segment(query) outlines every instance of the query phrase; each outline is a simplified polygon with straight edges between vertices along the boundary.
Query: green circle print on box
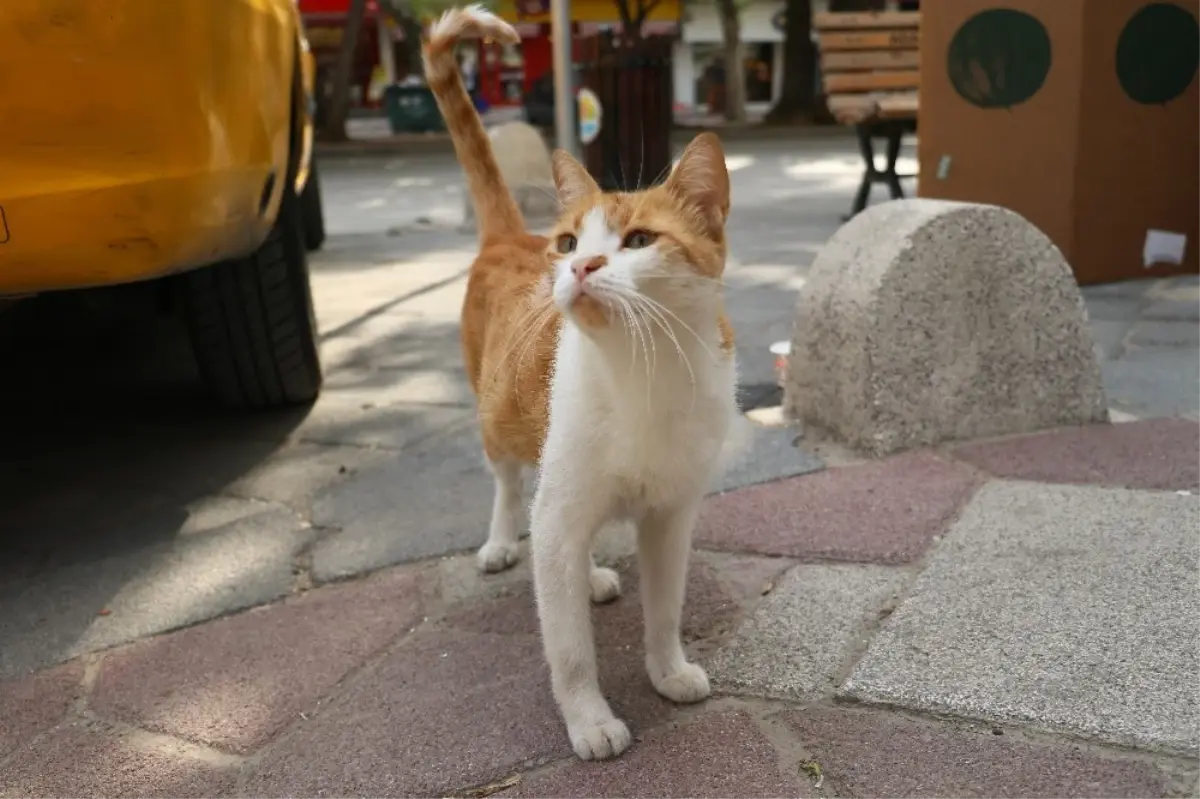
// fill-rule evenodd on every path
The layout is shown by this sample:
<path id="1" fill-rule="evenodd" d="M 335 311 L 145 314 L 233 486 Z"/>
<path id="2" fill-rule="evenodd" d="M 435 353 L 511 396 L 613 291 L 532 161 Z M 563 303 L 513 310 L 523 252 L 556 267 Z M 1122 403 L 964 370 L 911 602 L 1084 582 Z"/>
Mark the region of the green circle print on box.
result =
<path id="1" fill-rule="evenodd" d="M 1006 8 L 994 8 L 974 14 L 960 26 L 950 41 L 947 56 L 948 76 L 957 93 L 966 101 L 982 109 L 1010 108 L 1027 101 L 1040 90 L 1050 71 L 1052 62 L 1050 37 L 1044 25 L 1035 17 L 1022 11 Z"/>
<path id="2" fill-rule="evenodd" d="M 1116 49 L 1116 73 L 1121 87 L 1132 101 L 1146 105 L 1162 105 L 1182 95 L 1195 78 L 1200 60 L 1200 27 L 1195 16 L 1186 9 L 1168 1 L 1145 5 L 1131 17 L 1120 34 Z"/>

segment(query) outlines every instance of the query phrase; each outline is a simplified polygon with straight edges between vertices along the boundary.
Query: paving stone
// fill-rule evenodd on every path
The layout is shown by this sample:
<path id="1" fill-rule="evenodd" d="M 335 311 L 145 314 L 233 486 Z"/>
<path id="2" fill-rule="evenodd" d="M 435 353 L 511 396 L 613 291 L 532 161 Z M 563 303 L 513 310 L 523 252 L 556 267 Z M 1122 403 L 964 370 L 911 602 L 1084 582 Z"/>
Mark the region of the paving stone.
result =
<path id="1" fill-rule="evenodd" d="M 798 557 L 897 563 L 917 559 L 934 538 L 942 534 L 957 510 L 976 488 L 977 478 L 970 468 L 944 460 L 926 452 L 907 454 L 868 464 L 834 469 L 734 491 L 707 499 L 697 527 L 697 545 L 716 549 Z"/>
<path id="2" fill-rule="evenodd" d="M 353 390 L 346 388 L 336 394 L 323 395 L 295 435 L 305 441 L 326 444 L 343 444 L 401 450 L 417 444 L 460 423 L 473 412 L 465 404 L 458 406 L 426 404 L 412 401 L 406 396 L 391 402 L 387 401 L 364 380 L 364 385 Z"/>
<path id="3" fill-rule="evenodd" d="M 207 758 L 177 742 L 165 741 L 144 733 L 115 731 L 100 725 L 81 722 L 56 729 L 35 748 L 22 751 L 6 764 L 0 775 L 0 797 L 51 796 L 92 797 L 216 797 L 233 795 L 236 787 L 236 772 L 232 765 Z"/>
<path id="4" fill-rule="evenodd" d="M 1200 361 L 1194 348 L 1155 348 L 1132 350 L 1116 360 L 1106 361 L 1101 364 L 1106 389 L 1111 405 L 1144 418 L 1161 416 L 1196 415 L 1200 406 L 1200 394 L 1196 391 L 1200 381 Z"/>
<path id="5" fill-rule="evenodd" d="M 329 486 L 353 478 L 356 473 L 386 460 L 386 452 L 354 446 L 325 445 L 300 442 L 286 447 L 247 471 L 224 488 L 226 492 L 285 504 L 306 510 L 312 496 Z"/>
<path id="6" fill-rule="evenodd" d="M 575 760 L 525 779 L 513 790 L 501 795 L 537 797 L 771 797 L 813 795 L 802 790 L 798 780 L 785 778 L 781 771 L 778 754 L 750 717 L 741 712 L 715 712 L 707 714 L 692 722 L 648 737 L 615 761 L 596 763 Z"/>
<path id="7" fill-rule="evenodd" d="M 36 735 L 49 729 L 62 720 L 79 694 L 83 673 L 83 666 L 78 661 L 50 670 L 34 674 L 18 680 L 0 682 L 0 757 L 27 743 Z"/>
<path id="8" fill-rule="evenodd" d="M 769 594 L 786 571 L 795 565 L 795 561 L 786 558 L 757 556 L 705 551 L 693 553 L 694 558 L 708 565 L 715 570 L 722 584 L 726 586 L 730 594 L 744 610 L 751 610 L 759 604 L 763 597 Z"/>
<path id="9" fill-rule="evenodd" d="M 313 522 L 319 526 L 339 528 L 314 548 L 313 559 L 314 575 L 320 580 L 329 580 L 378 568 L 477 548 L 485 539 L 492 506 L 493 481 L 483 464 L 482 452 L 474 426 L 460 426 L 422 447 L 400 453 L 382 466 L 363 470 L 356 478 L 329 489 L 313 500 Z"/>
<path id="10" fill-rule="evenodd" d="M 1138 318 L 1140 309 L 1147 303 L 1140 293 L 1124 295 L 1119 294 L 1107 295 L 1090 295 L 1085 293 L 1084 298 L 1089 320 L 1133 320 Z"/>
<path id="11" fill-rule="evenodd" d="M 1194 326 L 1200 319 L 1200 306 L 1195 299 L 1166 299 L 1153 302 L 1142 311 L 1141 315 L 1144 319 L 1178 321 L 1191 322 Z"/>
<path id="12" fill-rule="evenodd" d="M 1014 797 L 1046 797 L 1050 799 L 1073 797 L 1143 797 L 1166 795 L 1166 780 L 1161 772 L 1144 762 L 1100 757 L 1069 744 L 1047 745 L 1031 743 L 1014 734 L 996 735 L 990 726 L 955 725 L 911 719 L 893 713 L 841 707 L 813 707 L 785 712 L 782 717 L 798 736 L 803 750 L 821 765 L 826 781 L 842 796 L 983 798 Z"/>
<path id="13" fill-rule="evenodd" d="M 1132 300 L 1142 300 L 1155 284 L 1154 279 L 1137 279 L 1082 286 L 1080 291 L 1089 306 L 1094 299 L 1102 297 L 1121 298 Z"/>
<path id="14" fill-rule="evenodd" d="M 186 535 L 152 546 L 97 561 L 72 565 L 29 580 L 19 580 L 0 586 L 0 640 L 7 642 L 0 650 L 0 677 L 17 675 L 88 652 L 120 644 L 274 600 L 292 591 L 294 557 L 315 535 L 289 510 L 267 505 L 267 510 L 239 518 L 222 528 L 196 535 Z"/>
<path id="15" fill-rule="evenodd" d="M 798 430 L 787 427 L 766 427 L 746 421 L 743 434 L 747 436 L 745 447 L 717 481 L 717 490 L 723 492 L 742 487 L 821 470 L 825 466 L 819 457 L 796 446 Z"/>
<path id="16" fill-rule="evenodd" d="M 1195 349 L 1200 346 L 1200 326 L 1194 321 L 1151 321 L 1143 322 L 1134 327 L 1128 343 L 1138 347 L 1175 347 Z"/>
<path id="17" fill-rule="evenodd" d="M 253 796 L 337 795 L 400 796 L 442 795 L 503 777 L 523 764 L 573 756 L 553 699 L 539 639 L 529 634 L 495 635 L 443 630 L 417 633 L 265 755 L 244 791 Z M 655 695 L 645 675 L 640 650 L 612 651 L 600 658 L 601 686 L 616 712 L 629 722 L 635 734 L 671 716 L 671 705 Z"/>
<path id="18" fill-rule="evenodd" d="M 732 630 L 740 613 L 739 603 L 723 585 L 710 565 L 695 557 L 690 564 L 681 632 L 686 643 L 723 634 Z M 441 621 L 442 625 L 473 632 L 495 634 L 540 634 L 531 582 L 523 582 L 501 591 L 489 602 L 470 602 L 451 609 Z M 593 608 L 594 634 L 598 647 L 642 650 L 642 615 L 638 569 L 635 562 L 620 563 L 623 592 L 616 600 Z"/>
<path id="19" fill-rule="evenodd" d="M 1136 489 L 1200 489 L 1200 425 L 1190 420 L 1176 419 L 1158 419 L 1113 425 L 1100 425 L 1076 428 L 999 441 L 972 443 L 954 450 L 956 456 L 995 476 L 1050 483 L 1084 483 Z"/>
<path id="20" fill-rule="evenodd" d="M 423 614 L 418 573 L 400 569 L 352 583 L 317 589 L 278 604 L 137 643 L 110 653 L 103 662 L 90 705 L 97 713 L 149 729 L 240 753 L 252 751 L 311 708 L 347 674 L 388 643 L 419 624 Z"/>
<path id="21" fill-rule="evenodd" d="M 1098 360 L 1107 360 L 1119 357 L 1124 351 L 1126 337 L 1133 328 L 1135 320 L 1131 319 L 1112 320 L 1092 319 L 1090 324 Z"/>
<path id="22" fill-rule="evenodd" d="M 863 642 L 864 628 L 900 590 L 903 575 L 884 567 L 839 565 L 835 566 L 797 566 L 780 579 L 772 591 L 710 662 L 710 676 L 720 690 L 791 699 L 809 699 L 830 692 L 849 653 Z"/>
<path id="23" fill-rule="evenodd" d="M 887 619 L 843 689 L 848 696 L 931 711 L 1060 729 L 1103 741 L 1195 755 L 1200 724 L 1195 687 L 1200 678 L 1195 619 L 1200 616 L 1200 497 L 1174 494 L 1024 483 L 992 483 L 981 490 L 932 557 L 907 600 Z"/>

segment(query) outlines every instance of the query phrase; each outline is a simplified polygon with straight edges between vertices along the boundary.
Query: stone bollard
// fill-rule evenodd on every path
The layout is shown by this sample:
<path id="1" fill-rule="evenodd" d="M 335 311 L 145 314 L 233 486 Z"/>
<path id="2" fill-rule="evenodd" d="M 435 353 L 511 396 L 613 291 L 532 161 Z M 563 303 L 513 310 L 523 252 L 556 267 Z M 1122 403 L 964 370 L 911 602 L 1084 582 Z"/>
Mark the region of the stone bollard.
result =
<path id="1" fill-rule="evenodd" d="M 550 151 L 538 130 L 527 123 L 515 121 L 493 127 L 489 132 L 501 174 L 517 202 L 529 227 L 534 229 L 552 222 L 560 210 L 553 178 Z M 464 199 L 464 229 L 475 229 L 475 217 L 473 204 L 468 194 Z"/>
<path id="2" fill-rule="evenodd" d="M 1056 426 L 1108 421 L 1107 403 L 1083 300 L 1068 264 L 1049 238 L 1017 213 L 996 206 L 916 199 L 871 206 L 839 229 L 818 254 L 800 300 L 784 396 L 785 412 L 795 419 L 818 426 L 843 443 L 876 456 L 940 442 L 1033 431 Z"/>

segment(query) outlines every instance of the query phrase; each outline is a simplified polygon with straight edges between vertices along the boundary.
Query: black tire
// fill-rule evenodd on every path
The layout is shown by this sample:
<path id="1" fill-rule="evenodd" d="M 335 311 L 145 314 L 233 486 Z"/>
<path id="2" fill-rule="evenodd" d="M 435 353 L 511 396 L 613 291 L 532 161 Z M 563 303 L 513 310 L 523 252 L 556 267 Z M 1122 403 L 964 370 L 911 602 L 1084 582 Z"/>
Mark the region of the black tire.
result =
<path id="1" fill-rule="evenodd" d="M 236 408 L 271 409 L 310 403 L 318 396 L 322 381 L 312 299 L 301 218 L 301 198 L 286 188 L 276 223 L 262 245 L 250 255 L 192 271 L 181 277 L 183 304 L 194 353 L 203 378 L 222 404 Z"/>
<path id="2" fill-rule="evenodd" d="M 319 177 L 316 159 L 310 159 L 309 174 L 300 198 L 305 247 L 310 251 L 318 251 L 325 241 L 326 236 Z"/>

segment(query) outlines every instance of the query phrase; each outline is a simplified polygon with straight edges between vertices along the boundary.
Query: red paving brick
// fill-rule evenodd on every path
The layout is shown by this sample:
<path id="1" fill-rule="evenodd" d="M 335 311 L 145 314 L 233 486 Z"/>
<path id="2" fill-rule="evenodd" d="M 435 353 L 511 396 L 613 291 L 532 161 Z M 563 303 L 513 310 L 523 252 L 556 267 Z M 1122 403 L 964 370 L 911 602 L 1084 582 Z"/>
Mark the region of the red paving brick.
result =
<path id="1" fill-rule="evenodd" d="M 781 717 L 796 732 L 807 755 L 819 763 L 831 790 L 842 796 L 877 797 L 1137 797 L 1163 796 L 1167 786 L 1162 773 L 1142 762 L 1105 759 L 1068 745 L 1035 745 L 991 732 L 990 728 L 959 729 L 879 711 L 854 708 L 814 708 L 786 711 Z"/>
<path id="2" fill-rule="evenodd" d="M 967 501 L 979 483 L 972 469 L 937 457 L 927 452 L 916 452 L 862 465 L 838 468 L 738 490 L 707 499 L 697 530 L 697 545 L 709 548 L 812 559 L 898 563 L 917 559 L 936 536 L 942 535 L 960 507 Z"/>
<path id="3" fill-rule="evenodd" d="M 1200 489 L 1200 425 L 1187 419 L 1156 419 L 1112 425 L 1094 425 L 998 441 L 973 443 L 956 448 L 953 455 L 997 477 L 1052 483 L 1092 484 L 1135 489 Z"/>
<path id="4" fill-rule="evenodd" d="M 552 697 L 539 639 L 531 634 L 494 635 L 443 630 L 418 633 L 391 652 L 379 665 L 267 752 L 245 790 L 256 796 L 336 795 L 403 796 L 441 795 L 503 777 L 527 761 L 573 756 Z M 610 647 L 600 653 L 602 687 L 617 713 L 629 722 L 635 734 L 670 717 L 671 705 L 655 695 L 644 673 L 639 640 L 629 649 Z"/>
<path id="5" fill-rule="evenodd" d="M 683 637 L 686 642 L 729 631 L 740 614 L 739 603 L 721 583 L 710 565 L 693 558 L 690 566 L 683 620 Z M 532 587 L 529 583 L 524 583 L 491 602 L 466 604 L 450 611 L 440 624 L 472 632 L 502 634 L 516 633 L 538 635 L 539 629 Z M 623 594 L 612 602 L 593 608 L 596 642 L 601 646 L 631 646 L 640 650 L 642 639 L 642 623 L 637 564 L 632 561 L 620 569 Z"/>
<path id="6" fill-rule="evenodd" d="M 59 728 L 40 742 L 38 746 L 18 753 L 0 773 L 0 795 L 24 796 L 117 797 L 214 797 L 233 795 L 237 776 L 232 768 L 201 759 L 169 741 L 155 740 L 144 733 L 118 733 L 100 725 L 80 723 Z"/>
<path id="7" fill-rule="evenodd" d="M 782 771 L 777 752 L 751 719 L 742 712 L 719 712 L 705 715 L 690 723 L 650 736 L 613 762 L 593 763 L 571 760 L 528 778 L 502 796 L 557 797 L 774 797 L 811 795 L 797 778 L 788 779 Z"/>
<path id="8" fill-rule="evenodd" d="M 75 662 L 18 680 L 0 682 L 0 757 L 27 743 L 36 735 L 52 727 L 64 718 L 72 703 L 79 694 L 83 671 L 82 664 Z"/>
<path id="9" fill-rule="evenodd" d="M 348 673 L 381 648 L 415 626 L 423 618 L 418 575 L 410 570 L 396 570 L 352 583 L 317 589 L 281 603 L 131 645 L 112 653 L 104 660 L 91 704 L 98 714 L 239 753 L 255 749 L 317 702 Z"/>

